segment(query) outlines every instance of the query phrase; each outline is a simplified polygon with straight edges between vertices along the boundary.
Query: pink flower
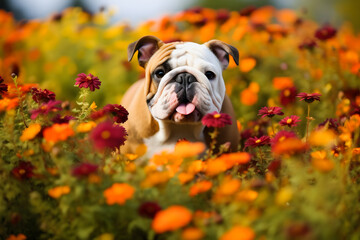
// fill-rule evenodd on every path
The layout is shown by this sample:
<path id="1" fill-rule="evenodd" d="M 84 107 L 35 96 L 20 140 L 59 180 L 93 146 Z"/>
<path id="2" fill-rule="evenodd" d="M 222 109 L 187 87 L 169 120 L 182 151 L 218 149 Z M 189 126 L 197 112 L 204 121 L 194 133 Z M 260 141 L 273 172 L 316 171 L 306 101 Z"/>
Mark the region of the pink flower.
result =
<path id="1" fill-rule="evenodd" d="M 261 115 L 261 117 L 266 117 L 266 116 L 270 118 L 276 115 L 283 115 L 284 113 L 282 112 L 280 107 L 263 107 L 259 110 L 258 115 Z"/>
<path id="2" fill-rule="evenodd" d="M 78 73 L 78 78 L 76 78 L 76 83 L 74 84 L 79 86 L 79 88 L 88 88 L 92 91 L 95 91 L 95 89 L 99 89 L 101 84 L 101 82 L 98 77 L 94 76 L 91 74 L 86 75 L 85 73 L 80 73 L 79 75 Z"/>
<path id="3" fill-rule="evenodd" d="M 90 139 L 92 140 L 94 145 L 96 149 L 102 150 L 106 148 L 110 148 L 112 149 L 117 148 L 124 144 L 124 143 L 126 139 L 127 133 L 124 127 L 116 125 L 115 125 L 110 121 L 106 121 L 97 125 L 92 131 L 90 135 Z"/>
<path id="4" fill-rule="evenodd" d="M 270 143 L 270 137 L 268 136 L 261 136 L 260 138 L 254 137 L 249 138 L 245 143 L 245 148 L 250 147 L 257 147 L 267 145 L 271 144 Z"/>
<path id="5" fill-rule="evenodd" d="M 297 122 L 301 122 L 300 117 L 299 117 L 295 115 L 291 115 L 291 116 L 286 117 L 279 122 L 279 123 L 281 126 L 285 126 L 292 127 L 297 126 Z"/>
<path id="6" fill-rule="evenodd" d="M 42 104 L 42 105 L 37 109 L 30 111 L 31 113 L 31 119 L 36 119 L 39 114 L 46 115 L 50 113 L 51 112 L 56 112 L 60 110 L 62 110 L 62 108 L 57 105 L 61 104 L 61 101 L 55 101 L 51 100 L 47 103 Z"/>
<path id="7" fill-rule="evenodd" d="M 232 123 L 231 117 L 228 114 L 224 113 L 217 113 L 215 110 L 214 112 L 206 114 L 202 119 L 202 124 L 206 126 L 206 127 L 210 127 L 221 128 L 226 126 L 227 125 L 231 125 Z"/>
<path id="8" fill-rule="evenodd" d="M 117 104 L 108 104 L 102 109 L 106 112 L 111 113 L 114 117 L 114 121 L 118 123 L 122 123 L 126 122 L 128 118 L 128 114 L 129 114 L 127 110 L 122 106 Z"/>
<path id="9" fill-rule="evenodd" d="M 316 100 L 320 101 L 320 96 L 322 95 L 318 93 L 314 93 L 310 94 L 306 93 L 302 92 L 304 93 L 300 93 L 296 96 L 301 99 L 300 100 L 300 101 L 305 100 L 307 103 L 311 103 Z"/>

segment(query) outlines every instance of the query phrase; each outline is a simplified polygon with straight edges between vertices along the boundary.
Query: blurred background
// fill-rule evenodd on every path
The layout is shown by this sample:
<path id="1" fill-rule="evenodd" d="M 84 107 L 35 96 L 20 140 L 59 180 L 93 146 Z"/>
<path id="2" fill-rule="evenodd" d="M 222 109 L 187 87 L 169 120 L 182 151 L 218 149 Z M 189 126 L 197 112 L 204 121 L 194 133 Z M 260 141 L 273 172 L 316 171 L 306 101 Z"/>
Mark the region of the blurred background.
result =
<path id="1" fill-rule="evenodd" d="M 209 7 L 216 9 L 224 8 L 231 10 L 238 10 L 251 5 L 257 7 L 265 5 L 272 5 L 278 8 L 290 8 L 305 12 L 311 18 L 320 23 L 330 23 L 334 25 L 339 25 L 345 22 L 351 22 L 357 32 L 360 30 L 360 20 L 359 16 L 360 0 L 264 0 L 190 0 L 181 0 L 177 1 L 161 0 L 64 0 L 52 0 L 48 1 L 38 0 L 0 0 L 0 9 L 4 9 L 13 13 L 16 19 L 21 20 L 25 19 L 44 18 L 48 17 L 52 14 L 59 12 L 70 6 L 80 6 L 87 11 L 91 13 L 97 12 L 101 9 L 111 10 L 114 14 L 111 20 L 111 23 L 126 22 L 135 27 L 142 22 L 151 19 L 156 19 L 161 16 L 173 13 L 196 6 Z"/>

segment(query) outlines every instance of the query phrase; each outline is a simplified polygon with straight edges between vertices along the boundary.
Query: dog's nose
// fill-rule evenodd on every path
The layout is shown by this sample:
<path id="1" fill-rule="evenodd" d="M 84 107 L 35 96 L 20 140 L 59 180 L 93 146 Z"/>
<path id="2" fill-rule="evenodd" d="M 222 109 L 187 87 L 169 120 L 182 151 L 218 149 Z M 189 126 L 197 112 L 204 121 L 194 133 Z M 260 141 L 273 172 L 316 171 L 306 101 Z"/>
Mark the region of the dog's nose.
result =
<path id="1" fill-rule="evenodd" d="M 186 72 L 178 74 L 175 78 L 175 81 L 180 84 L 186 86 L 194 82 L 196 82 L 196 80 L 195 76 L 189 73 Z"/>

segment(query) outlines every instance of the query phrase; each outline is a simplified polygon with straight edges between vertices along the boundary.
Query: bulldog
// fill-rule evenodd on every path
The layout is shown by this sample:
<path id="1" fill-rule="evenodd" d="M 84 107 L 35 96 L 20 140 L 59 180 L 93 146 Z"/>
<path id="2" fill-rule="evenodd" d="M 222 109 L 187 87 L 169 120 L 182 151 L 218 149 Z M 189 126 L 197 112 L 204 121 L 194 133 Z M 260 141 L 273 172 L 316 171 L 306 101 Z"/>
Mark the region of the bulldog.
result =
<path id="1" fill-rule="evenodd" d="M 229 65 L 229 54 L 238 65 L 239 55 L 237 49 L 219 40 L 212 40 L 202 44 L 190 42 L 177 42 L 165 43 L 153 36 L 146 36 L 128 45 L 128 60 L 131 61 L 135 53 L 138 52 L 138 64 L 145 69 L 145 78 L 134 83 L 123 96 L 121 104 L 129 111 L 129 119 L 124 125 L 128 132 L 128 138 L 121 152 L 128 153 L 133 153 L 140 144 L 146 144 L 149 156 L 166 149 L 171 150 L 179 140 L 185 139 L 194 142 L 204 142 L 208 147 L 210 139 L 208 135 L 209 130 L 201 122 L 202 117 L 215 111 L 229 114 L 232 118 L 232 124 L 220 129 L 220 133 L 216 139 L 218 144 L 229 142 L 231 150 L 236 151 L 238 146 L 238 134 L 236 120 L 233 108 L 229 98 L 226 94 L 222 72 Z"/>

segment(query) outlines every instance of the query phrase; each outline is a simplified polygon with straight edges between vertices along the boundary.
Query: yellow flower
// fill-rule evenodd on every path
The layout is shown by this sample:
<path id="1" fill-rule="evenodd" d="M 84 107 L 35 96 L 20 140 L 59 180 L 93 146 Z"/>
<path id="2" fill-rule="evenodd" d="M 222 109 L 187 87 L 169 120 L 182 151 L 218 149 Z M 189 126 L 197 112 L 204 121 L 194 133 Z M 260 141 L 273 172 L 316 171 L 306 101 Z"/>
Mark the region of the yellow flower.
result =
<path id="1" fill-rule="evenodd" d="M 292 190 L 290 187 L 283 187 L 277 192 L 275 200 L 276 204 L 280 205 L 284 205 L 289 201 L 290 201 L 293 195 L 293 191 Z"/>
<path id="2" fill-rule="evenodd" d="M 115 238 L 113 234 L 107 233 L 103 233 L 105 234 L 102 234 L 95 239 L 96 240 L 114 240 Z"/>
<path id="3" fill-rule="evenodd" d="M 60 186 L 56 187 L 53 188 L 48 190 L 48 194 L 53 198 L 59 198 L 63 195 L 69 194 L 71 189 L 70 188 L 69 186 L 65 185 L 64 186 Z"/>
<path id="4" fill-rule="evenodd" d="M 76 131 L 82 133 L 83 133 L 91 131 L 95 126 L 96 128 L 96 123 L 92 121 L 90 121 L 88 122 L 81 123 L 77 126 Z"/>
<path id="5" fill-rule="evenodd" d="M 30 124 L 28 128 L 24 129 L 20 138 L 21 141 L 27 141 L 32 139 L 36 137 L 36 135 L 40 132 L 41 128 L 41 125 L 36 123 L 32 124 Z"/>
<path id="6" fill-rule="evenodd" d="M 331 130 L 319 130 L 317 131 L 313 131 L 310 135 L 309 139 L 309 143 L 313 146 L 331 146 L 336 143 L 336 137 L 335 133 Z"/>

